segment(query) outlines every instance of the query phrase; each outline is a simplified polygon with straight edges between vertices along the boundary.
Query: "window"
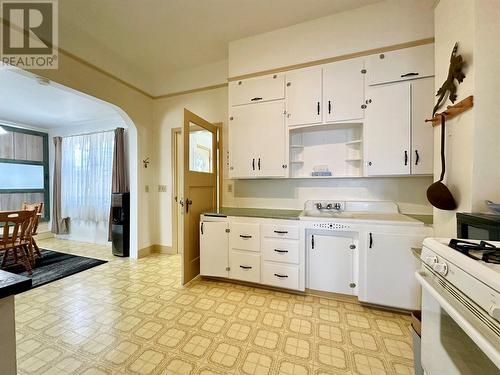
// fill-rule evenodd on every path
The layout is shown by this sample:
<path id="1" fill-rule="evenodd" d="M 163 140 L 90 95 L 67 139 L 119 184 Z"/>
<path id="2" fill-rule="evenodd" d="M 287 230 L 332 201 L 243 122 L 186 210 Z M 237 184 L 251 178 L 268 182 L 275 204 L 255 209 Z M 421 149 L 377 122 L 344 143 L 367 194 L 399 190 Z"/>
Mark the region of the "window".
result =
<path id="1" fill-rule="evenodd" d="M 39 202 L 44 202 L 44 209 L 42 220 L 49 220 L 49 180 L 48 157 L 48 134 L 40 132 L 0 125 L 0 210 L 19 210 L 24 202 L 32 203 Z"/>

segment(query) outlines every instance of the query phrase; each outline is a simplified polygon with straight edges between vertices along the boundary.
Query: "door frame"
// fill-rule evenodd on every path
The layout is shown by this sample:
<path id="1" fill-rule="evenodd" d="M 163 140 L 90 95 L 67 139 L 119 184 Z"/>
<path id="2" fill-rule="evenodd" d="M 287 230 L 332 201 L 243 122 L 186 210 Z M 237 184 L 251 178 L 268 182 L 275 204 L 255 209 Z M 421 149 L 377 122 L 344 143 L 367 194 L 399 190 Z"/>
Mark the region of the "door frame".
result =
<path id="1" fill-rule="evenodd" d="M 177 135 L 182 136 L 182 127 L 171 128 L 171 182 L 172 186 L 171 193 L 171 208 L 172 230 L 172 249 L 177 255 L 179 252 L 179 246 L 178 229 L 179 223 L 178 210 L 176 209 L 178 201 L 180 197 L 177 188 L 179 177 L 179 172 L 177 169 L 178 162 L 177 157 L 177 148 L 176 137 Z M 217 197 L 218 206 L 222 208 L 223 196 L 224 166 L 224 157 L 225 153 L 223 131 L 223 122 L 213 123 L 213 125 L 217 127 L 218 136 L 217 151 L 218 163 Z"/>

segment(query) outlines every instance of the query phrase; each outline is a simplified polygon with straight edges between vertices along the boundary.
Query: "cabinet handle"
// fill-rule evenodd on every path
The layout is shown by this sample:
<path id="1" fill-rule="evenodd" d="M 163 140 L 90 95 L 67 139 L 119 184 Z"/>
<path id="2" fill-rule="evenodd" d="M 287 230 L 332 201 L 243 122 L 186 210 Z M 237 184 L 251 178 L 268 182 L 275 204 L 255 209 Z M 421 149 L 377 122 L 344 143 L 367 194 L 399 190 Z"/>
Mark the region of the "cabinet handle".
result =
<path id="1" fill-rule="evenodd" d="M 255 158 L 253 158 L 252 161 L 252 169 L 255 170 Z"/>
<path id="2" fill-rule="evenodd" d="M 274 230 L 274 233 L 279 234 L 288 234 L 288 231 L 286 231 Z"/>
<path id="3" fill-rule="evenodd" d="M 417 72 L 412 72 L 408 73 L 401 75 L 401 78 L 413 76 L 417 76 L 420 74 Z"/>
<path id="4" fill-rule="evenodd" d="M 331 114 L 331 101 L 328 101 L 328 114 Z"/>
<path id="5" fill-rule="evenodd" d="M 250 235 L 239 235 L 240 237 L 244 239 L 249 239 L 253 237 Z"/>
<path id="6" fill-rule="evenodd" d="M 311 248 L 314 249 L 315 245 L 314 236 L 313 234 L 311 237 Z"/>
<path id="7" fill-rule="evenodd" d="M 288 250 L 274 249 L 275 252 L 282 253 L 288 253 Z"/>
<path id="8" fill-rule="evenodd" d="M 408 153 L 405 149 L 404 154 L 404 164 L 405 166 L 408 165 Z"/>
<path id="9" fill-rule="evenodd" d="M 261 170 L 261 160 L 262 159 L 258 158 L 258 169 Z"/>
<path id="10" fill-rule="evenodd" d="M 201 233 L 203 236 L 204 232 L 204 222 L 202 222 L 201 225 Z"/>
<path id="11" fill-rule="evenodd" d="M 371 231 L 369 234 L 369 248 L 371 249 L 373 245 L 373 237 Z"/>
<path id="12" fill-rule="evenodd" d="M 253 267 L 249 266 L 240 265 L 240 268 L 247 270 L 248 269 L 253 269 L 251 268 Z"/>
<path id="13" fill-rule="evenodd" d="M 320 115 L 320 102 L 317 102 L 317 115 Z"/>
<path id="14" fill-rule="evenodd" d="M 415 165 L 419 165 L 418 164 L 420 158 L 419 155 L 418 150 L 415 150 L 416 157 L 415 164 Z"/>
<path id="15" fill-rule="evenodd" d="M 255 97 L 250 100 L 252 101 L 259 101 L 263 99 L 262 97 Z"/>
<path id="16" fill-rule="evenodd" d="M 287 275 L 283 275 L 275 273 L 274 275 L 279 278 L 288 278 L 288 276 Z"/>

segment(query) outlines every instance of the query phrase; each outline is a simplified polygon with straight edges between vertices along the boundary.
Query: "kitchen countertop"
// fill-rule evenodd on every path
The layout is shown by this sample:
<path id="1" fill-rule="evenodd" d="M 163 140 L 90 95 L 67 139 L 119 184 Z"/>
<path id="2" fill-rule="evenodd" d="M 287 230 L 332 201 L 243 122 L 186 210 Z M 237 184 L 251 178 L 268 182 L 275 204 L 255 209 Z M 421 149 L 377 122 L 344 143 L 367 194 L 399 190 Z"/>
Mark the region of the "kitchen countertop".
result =
<path id="1" fill-rule="evenodd" d="M 32 279 L 12 273 L 0 270 L 0 298 L 4 298 L 9 296 L 23 292 L 31 288 L 32 284 Z"/>
<path id="2" fill-rule="evenodd" d="M 244 217 L 252 217 L 263 218 L 278 219 L 295 220 L 299 220 L 299 217 L 303 210 L 294 210 L 272 209 L 248 208 L 224 207 L 216 211 L 212 211 L 204 213 L 205 215 L 210 216 L 216 216 L 225 217 L 229 216 Z"/>

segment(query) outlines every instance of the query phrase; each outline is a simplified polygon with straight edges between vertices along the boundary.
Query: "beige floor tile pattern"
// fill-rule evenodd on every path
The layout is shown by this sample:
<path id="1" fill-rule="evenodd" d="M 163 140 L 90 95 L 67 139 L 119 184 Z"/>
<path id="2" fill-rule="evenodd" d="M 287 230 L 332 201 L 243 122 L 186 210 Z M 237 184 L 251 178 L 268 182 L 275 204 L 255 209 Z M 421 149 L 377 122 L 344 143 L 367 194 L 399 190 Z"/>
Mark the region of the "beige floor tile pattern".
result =
<path id="1" fill-rule="evenodd" d="M 121 259 L 111 256 L 109 247 L 51 239 L 39 242 L 45 248 L 109 260 L 105 264 L 16 296 L 18 361 L 19 374 L 233 374 L 256 375 L 274 374 L 293 375 L 348 374 L 413 374 L 409 316 L 359 305 L 349 300 L 338 300 L 299 295 L 210 280 L 198 280 L 185 287 L 180 285 L 180 257 L 156 254 L 140 260 Z"/>

